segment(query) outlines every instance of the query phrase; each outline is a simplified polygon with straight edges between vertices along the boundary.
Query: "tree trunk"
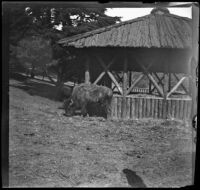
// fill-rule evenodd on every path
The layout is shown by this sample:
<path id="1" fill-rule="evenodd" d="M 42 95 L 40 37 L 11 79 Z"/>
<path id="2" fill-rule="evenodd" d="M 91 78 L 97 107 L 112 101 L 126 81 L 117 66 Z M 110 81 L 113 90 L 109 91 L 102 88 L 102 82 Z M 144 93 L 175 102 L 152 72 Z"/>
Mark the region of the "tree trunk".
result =
<path id="1" fill-rule="evenodd" d="M 34 78 L 35 74 L 35 66 L 32 66 L 31 73 L 31 78 Z"/>
<path id="2" fill-rule="evenodd" d="M 55 85 L 56 85 L 56 83 L 48 73 L 47 69 L 44 67 L 43 68 L 45 74 L 51 82 Z"/>
<path id="3" fill-rule="evenodd" d="M 58 86 L 61 82 L 61 73 L 59 71 L 57 74 L 57 84 Z"/>

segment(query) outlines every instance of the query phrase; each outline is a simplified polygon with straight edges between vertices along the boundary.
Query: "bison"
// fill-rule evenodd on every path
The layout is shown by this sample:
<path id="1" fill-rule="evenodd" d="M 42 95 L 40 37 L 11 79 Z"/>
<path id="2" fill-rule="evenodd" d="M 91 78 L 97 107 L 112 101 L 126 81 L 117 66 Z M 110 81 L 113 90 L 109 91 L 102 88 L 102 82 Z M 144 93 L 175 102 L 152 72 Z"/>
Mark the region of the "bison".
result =
<path id="1" fill-rule="evenodd" d="M 72 93 L 72 88 L 69 87 L 64 85 L 62 82 L 59 86 L 58 84 L 57 91 L 56 99 L 59 99 L 57 100 L 62 101 L 70 97 Z"/>
<path id="2" fill-rule="evenodd" d="M 65 101 L 66 105 L 65 106 L 65 115 L 69 116 L 74 114 L 76 110 L 80 109 L 83 116 L 86 116 L 87 114 L 91 115 L 95 113 L 96 112 L 100 113 L 101 116 L 106 117 L 111 111 L 110 107 L 113 94 L 111 89 L 108 88 L 104 86 L 100 86 L 93 84 L 87 84 L 83 83 L 74 87 L 71 97 Z"/>

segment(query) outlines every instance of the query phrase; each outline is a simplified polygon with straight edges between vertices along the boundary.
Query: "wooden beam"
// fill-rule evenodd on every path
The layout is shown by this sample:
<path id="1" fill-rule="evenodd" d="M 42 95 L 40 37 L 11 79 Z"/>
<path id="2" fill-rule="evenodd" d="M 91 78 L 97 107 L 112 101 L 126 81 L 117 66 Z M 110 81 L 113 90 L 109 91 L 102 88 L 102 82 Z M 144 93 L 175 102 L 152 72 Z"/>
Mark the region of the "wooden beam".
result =
<path id="1" fill-rule="evenodd" d="M 162 90 L 154 79 L 151 74 L 147 73 L 146 74 L 147 76 L 152 82 L 158 91 L 161 96 L 163 97 L 164 95 Z"/>
<path id="2" fill-rule="evenodd" d="M 99 57 L 97 55 L 97 60 L 98 58 L 99 62 L 104 69 L 104 70 L 98 77 L 93 84 L 97 84 L 106 73 L 107 72 L 109 67 L 114 63 L 115 58 L 114 56 L 110 63 L 106 66 L 104 64 L 103 60 Z"/>
<path id="3" fill-rule="evenodd" d="M 167 95 L 167 98 L 176 90 L 187 77 L 182 77 L 179 81 L 172 89 Z"/>
<path id="4" fill-rule="evenodd" d="M 149 82 L 149 94 L 152 94 L 152 83 L 150 79 Z M 151 72 L 151 74 L 152 74 L 152 73 Z"/>
<path id="5" fill-rule="evenodd" d="M 164 76 L 163 80 L 164 78 L 163 87 L 163 92 L 164 96 L 163 105 L 163 111 L 162 109 L 163 113 L 162 116 L 163 114 L 163 119 L 167 119 L 167 100 L 168 86 L 167 73 L 164 73 L 163 78 Z"/>
<path id="6" fill-rule="evenodd" d="M 124 57 L 124 62 L 123 67 L 124 65 L 123 70 L 123 92 L 122 107 L 122 118 L 125 118 L 126 116 L 126 100 L 127 86 L 128 82 L 127 67 L 128 67 L 127 60 L 127 56 Z"/>
<path id="7" fill-rule="evenodd" d="M 109 64 L 110 65 L 105 66 L 103 60 L 99 57 L 96 58 L 100 61 L 99 62 L 104 69 L 104 72 L 108 74 L 111 79 L 116 86 L 122 96 L 123 93 L 122 90 L 119 84 L 113 75 L 108 69 L 114 62 L 114 61 L 116 58 L 117 57 L 113 57 L 113 58 Z M 103 73 L 102 75 L 104 75 Z"/>
<path id="8" fill-rule="evenodd" d="M 116 58 L 117 57 L 113 57 L 109 64 L 106 66 L 103 61 L 102 58 L 97 56 L 97 60 L 98 59 L 100 64 L 104 69 L 106 71 L 106 73 L 109 68 L 114 62 Z"/>
<path id="9" fill-rule="evenodd" d="M 118 78 L 118 83 L 121 82 L 122 82 L 123 78 L 124 77 L 120 77 L 118 73 L 114 72 L 115 73 L 111 72 L 115 78 Z M 113 90 L 118 87 L 113 83 L 114 85 L 115 86 L 111 89 Z"/>
<path id="10" fill-rule="evenodd" d="M 129 88 L 131 86 L 132 82 L 132 71 L 129 71 Z"/>
<path id="11" fill-rule="evenodd" d="M 163 91 L 162 90 L 154 79 L 151 74 L 149 74 L 148 70 L 155 61 L 156 63 L 158 59 L 159 60 L 161 55 L 159 54 L 158 53 L 157 59 L 151 62 L 147 68 L 142 64 L 142 59 L 143 61 L 142 57 L 137 55 L 138 58 L 139 56 L 140 64 L 138 64 L 144 71 L 144 72 L 147 76 L 152 82 L 153 84 L 157 89 L 160 95 L 163 97 Z M 132 59 L 134 59 L 135 60 L 133 56 Z M 137 64 L 137 61 L 136 62 Z"/>
<path id="12" fill-rule="evenodd" d="M 115 88 L 117 88 L 115 84 L 113 82 L 114 86 L 112 89 L 113 92 Z"/>
<path id="13" fill-rule="evenodd" d="M 128 82 L 127 67 L 127 59 L 126 56 L 124 61 L 123 76 L 123 96 L 126 96 L 126 94 Z"/>
<path id="14" fill-rule="evenodd" d="M 130 88 L 127 90 L 126 95 L 128 95 L 139 81 L 144 78 L 144 76 L 146 75 L 142 74 L 136 79 L 135 79 Z"/>
<path id="15" fill-rule="evenodd" d="M 94 82 L 93 84 L 97 84 L 106 73 L 108 69 L 114 62 L 115 58 L 112 59 L 110 63 L 106 66 L 104 64 L 103 60 L 99 57 L 96 58 L 100 61 L 99 62 L 104 69 L 104 70 L 98 77 Z"/>
<path id="16" fill-rule="evenodd" d="M 180 84 L 182 88 L 183 88 L 187 95 L 188 93 L 188 91 L 185 86 L 181 83 L 182 84 Z M 178 83 L 179 79 L 180 80 L 176 74 L 174 72 L 173 74 L 176 79 Z"/>
<path id="17" fill-rule="evenodd" d="M 90 83 L 90 79 L 89 66 L 89 58 L 90 57 L 86 56 L 85 69 L 85 83 L 88 84 Z"/>
<path id="18" fill-rule="evenodd" d="M 153 85 L 155 86 L 159 93 L 163 98 L 163 95 L 164 97 L 163 92 L 162 90 L 154 79 L 152 75 L 148 73 L 148 69 L 149 69 L 151 65 L 149 65 L 147 69 L 144 65 L 140 64 L 141 68 L 145 71 L 144 72 L 148 78 L 152 81 Z"/>
<path id="19" fill-rule="evenodd" d="M 122 89 L 121 88 L 119 84 L 116 80 L 112 73 L 109 71 L 107 71 L 107 72 L 114 84 L 115 84 L 121 95 L 123 95 Z"/>
<path id="20" fill-rule="evenodd" d="M 97 84 L 105 74 L 107 72 L 103 71 L 98 77 L 93 84 Z"/>
<path id="21" fill-rule="evenodd" d="M 161 84 L 163 86 L 164 85 L 162 81 L 165 77 L 165 74 L 163 74 L 163 75 L 160 79 L 159 77 L 156 72 L 155 74 L 154 72 L 154 74 L 158 80 L 159 81 L 158 84 Z"/>
<path id="22" fill-rule="evenodd" d="M 116 73 L 116 75 L 118 78 L 119 82 L 122 82 L 123 81 L 123 77 L 120 77 L 118 73 Z"/>
<path id="23" fill-rule="evenodd" d="M 125 95 L 127 95 L 131 92 L 134 87 L 140 80 L 144 78 L 145 75 L 144 74 L 140 75 L 132 84 L 131 87 L 127 90 L 127 94 Z M 147 69 L 149 69 L 152 65 L 152 63 L 148 65 Z M 140 64 L 140 66 L 141 66 L 141 65 Z"/>
<path id="24" fill-rule="evenodd" d="M 158 82 L 158 86 L 159 84 L 163 85 L 162 81 L 164 78 L 164 74 L 160 80 L 159 76 L 155 73 L 154 74 L 159 81 Z M 155 85 L 152 90 L 152 92 L 156 89 Z"/>
<path id="25" fill-rule="evenodd" d="M 168 86 L 168 92 L 170 92 L 171 88 L 171 73 L 169 73 L 169 77 Z"/>

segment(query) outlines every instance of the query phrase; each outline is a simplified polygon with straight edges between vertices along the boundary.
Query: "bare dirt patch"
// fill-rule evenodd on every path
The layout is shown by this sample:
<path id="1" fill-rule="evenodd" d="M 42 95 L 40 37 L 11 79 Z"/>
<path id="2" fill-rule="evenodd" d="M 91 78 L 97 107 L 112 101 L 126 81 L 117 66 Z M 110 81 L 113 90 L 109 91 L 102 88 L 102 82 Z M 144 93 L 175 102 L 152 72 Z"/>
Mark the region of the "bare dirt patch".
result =
<path id="1" fill-rule="evenodd" d="M 108 120 L 98 117 L 84 117 L 79 116 L 69 117 L 64 117 L 63 110 L 57 109 L 62 103 L 51 100 L 46 96 L 49 91 L 45 90 L 35 88 L 35 94 L 30 95 L 27 89 L 20 88 L 20 86 L 27 85 L 22 81 L 10 80 L 10 89 L 9 94 L 10 98 L 9 113 L 9 181 L 10 187 L 97 187 L 129 187 L 130 185 L 122 171 L 126 168 L 136 172 L 143 180 L 147 187 L 180 187 L 192 184 L 192 148 L 193 144 L 191 127 L 186 123 L 174 121 L 152 120 L 116 121 Z M 38 93 L 40 90 L 45 94 Z"/>

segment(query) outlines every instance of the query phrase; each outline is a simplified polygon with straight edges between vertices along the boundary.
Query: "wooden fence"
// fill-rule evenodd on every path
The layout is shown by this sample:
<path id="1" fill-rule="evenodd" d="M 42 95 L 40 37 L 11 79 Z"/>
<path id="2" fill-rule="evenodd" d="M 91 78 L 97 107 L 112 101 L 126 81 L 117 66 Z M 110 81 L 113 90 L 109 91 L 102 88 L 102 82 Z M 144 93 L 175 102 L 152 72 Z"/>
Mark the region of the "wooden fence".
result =
<path id="1" fill-rule="evenodd" d="M 167 118 L 164 116 L 168 116 L 166 117 L 170 119 L 176 118 L 174 119 L 186 120 L 190 118 L 191 106 L 192 103 L 191 98 L 169 98 L 167 99 L 166 106 L 164 106 L 164 99 L 159 97 L 133 97 L 129 96 L 131 97 L 126 97 L 126 112 L 124 120 L 125 119 L 134 119 L 149 118 L 162 119 Z M 123 97 L 119 95 L 114 95 L 111 106 L 112 108 L 111 114 L 111 118 L 116 119 L 122 119 L 122 105 Z"/>

